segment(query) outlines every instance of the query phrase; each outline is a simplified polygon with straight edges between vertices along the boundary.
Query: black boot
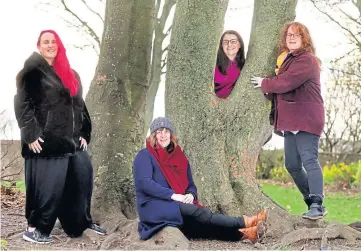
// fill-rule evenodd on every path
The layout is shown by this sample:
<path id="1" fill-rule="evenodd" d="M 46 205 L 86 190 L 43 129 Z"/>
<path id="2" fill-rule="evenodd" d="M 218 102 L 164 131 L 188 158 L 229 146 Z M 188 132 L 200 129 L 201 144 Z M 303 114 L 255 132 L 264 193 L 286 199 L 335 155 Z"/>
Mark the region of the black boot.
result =
<path id="1" fill-rule="evenodd" d="M 311 207 L 312 202 L 310 197 L 306 198 L 304 198 L 304 201 L 307 206 L 307 209 L 310 210 L 310 205 Z M 327 209 L 322 205 L 321 204 L 323 215 L 324 216 L 326 216 L 328 213 Z M 306 214 L 305 212 L 304 214 Z"/>
<path id="2" fill-rule="evenodd" d="M 312 220 L 315 220 L 323 218 L 325 210 L 323 206 L 322 205 L 323 200 L 321 196 L 317 196 L 317 195 L 315 196 L 310 196 L 310 199 L 311 203 L 309 207 L 309 211 L 301 216 L 304 218 Z"/>

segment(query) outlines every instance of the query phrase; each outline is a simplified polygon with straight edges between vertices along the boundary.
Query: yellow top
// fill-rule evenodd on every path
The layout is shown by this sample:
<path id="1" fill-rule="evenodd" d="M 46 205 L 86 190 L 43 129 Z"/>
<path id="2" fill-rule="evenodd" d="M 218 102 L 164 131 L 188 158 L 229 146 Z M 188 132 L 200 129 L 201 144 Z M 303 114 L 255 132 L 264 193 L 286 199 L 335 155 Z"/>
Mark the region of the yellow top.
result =
<path id="1" fill-rule="evenodd" d="M 275 71 L 276 75 L 278 75 L 278 72 L 283 62 L 286 57 L 286 56 L 288 53 L 288 51 L 283 51 L 278 57 L 277 59 Z"/>

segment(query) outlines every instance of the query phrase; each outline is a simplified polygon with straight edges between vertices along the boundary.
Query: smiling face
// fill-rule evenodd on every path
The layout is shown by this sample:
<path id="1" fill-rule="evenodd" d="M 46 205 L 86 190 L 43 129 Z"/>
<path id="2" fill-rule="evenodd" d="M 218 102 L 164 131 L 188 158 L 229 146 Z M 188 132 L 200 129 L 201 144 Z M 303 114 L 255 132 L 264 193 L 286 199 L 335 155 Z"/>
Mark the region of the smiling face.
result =
<path id="1" fill-rule="evenodd" d="M 222 40 L 222 46 L 223 50 L 226 55 L 230 60 L 234 60 L 240 48 L 240 42 L 235 34 L 225 34 Z"/>
<path id="2" fill-rule="evenodd" d="M 302 38 L 301 33 L 300 35 L 292 25 L 288 28 L 286 36 L 286 40 L 287 48 L 292 52 L 301 48 L 302 44 Z"/>
<path id="3" fill-rule="evenodd" d="M 50 65 L 52 65 L 58 52 L 58 47 L 54 34 L 50 32 L 47 32 L 43 34 L 42 33 L 38 47 L 38 49 L 40 53 L 46 60 Z"/>
<path id="4" fill-rule="evenodd" d="M 156 131 L 156 139 L 159 145 L 160 145 L 164 148 L 165 148 L 170 144 L 171 138 L 171 133 L 169 129 L 165 128 L 161 128 Z"/>

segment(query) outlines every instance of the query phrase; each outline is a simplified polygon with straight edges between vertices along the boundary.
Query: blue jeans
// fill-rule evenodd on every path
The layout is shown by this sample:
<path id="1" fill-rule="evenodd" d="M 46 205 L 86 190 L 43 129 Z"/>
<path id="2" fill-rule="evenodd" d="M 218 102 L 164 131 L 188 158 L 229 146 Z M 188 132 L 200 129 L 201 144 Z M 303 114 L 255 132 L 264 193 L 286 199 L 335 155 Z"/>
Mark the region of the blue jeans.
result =
<path id="1" fill-rule="evenodd" d="M 323 177 L 321 168 L 319 163 L 318 156 L 319 136 L 303 131 L 299 131 L 296 135 L 291 132 L 285 132 L 284 137 L 285 164 L 288 171 L 305 199 L 315 195 L 323 198 Z"/>

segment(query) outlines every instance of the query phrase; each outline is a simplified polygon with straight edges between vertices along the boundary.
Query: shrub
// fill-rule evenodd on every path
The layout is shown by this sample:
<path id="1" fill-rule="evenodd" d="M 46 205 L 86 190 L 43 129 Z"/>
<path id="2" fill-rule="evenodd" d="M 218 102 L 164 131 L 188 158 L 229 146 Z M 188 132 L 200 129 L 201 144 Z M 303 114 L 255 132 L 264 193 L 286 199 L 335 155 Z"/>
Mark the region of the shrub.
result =
<path id="1" fill-rule="evenodd" d="M 327 185 L 331 185 L 336 186 L 340 188 L 350 188 L 353 186 L 361 186 L 361 159 L 360 161 L 351 163 L 348 165 L 342 162 L 340 163 L 334 164 L 330 166 L 327 165 L 323 167 L 323 171 L 324 183 Z M 292 179 L 285 167 L 278 167 L 270 170 L 270 179 L 277 181 L 286 183 L 287 182 L 292 181 Z"/>
<path id="2" fill-rule="evenodd" d="M 330 185 L 335 185 L 339 187 L 340 188 L 351 188 L 352 185 L 357 185 L 361 183 L 361 161 L 357 162 L 354 162 L 347 165 L 343 162 L 335 164 L 331 166 L 324 166 L 323 171 L 324 180 L 325 184 Z"/>
<path id="3" fill-rule="evenodd" d="M 275 181 L 284 182 L 284 183 L 292 181 L 292 178 L 285 167 L 283 166 L 284 167 L 273 168 L 270 172 L 270 178 Z"/>

